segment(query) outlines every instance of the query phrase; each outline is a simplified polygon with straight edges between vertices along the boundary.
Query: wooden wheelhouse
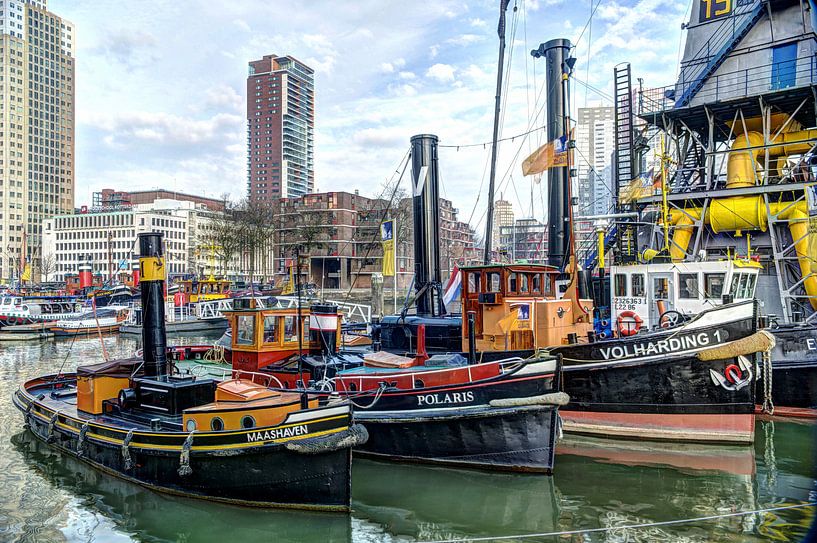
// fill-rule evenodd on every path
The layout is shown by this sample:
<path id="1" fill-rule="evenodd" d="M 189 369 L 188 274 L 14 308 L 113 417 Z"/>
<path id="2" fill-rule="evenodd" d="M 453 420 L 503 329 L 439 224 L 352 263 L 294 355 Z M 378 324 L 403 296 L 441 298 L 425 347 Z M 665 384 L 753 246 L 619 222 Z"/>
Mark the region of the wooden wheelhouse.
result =
<path id="1" fill-rule="evenodd" d="M 322 351 L 321 338 L 319 334 L 309 333 L 318 330 L 334 329 L 335 352 L 340 347 L 341 335 L 341 316 L 337 314 L 333 315 L 314 314 L 309 308 L 302 308 L 300 312 L 300 327 L 297 308 L 277 309 L 264 309 L 257 306 L 254 299 L 235 299 L 233 311 L 225 312 L 230 321 L 232 361 L 233 369 L 239 371 L 256 372 L 268 366 L 284 362 L 288 359 L 292 359 L 292 369 L 297 371 L 297 361 L 299 350 L 305 355 Z M 281 376 L 276 372 L 285 388 L 294 388 L 299 374 L 293 370 L 291 378 Z M 305 383 L 311 378 L 307 367 L 303 376 Z M 301 338 L 299 345 L 299 333 Z"/>
<path id="2" fill-rule="evenodd" d="M 185 299 L 191 303 L 228 298 L 231 283 L 227 280 L 219 280 L 211 277 L 207 279 L 185 280 L 179 281 L 180 292 L 184 294 Z"/>
<path id="3" fill-rule="evenodd" d="M 556 269 L 547 265 L 525 264 L 492 264 L 461 268 L 463 325 L 462 332 L 462 350 L 468 352 L 468 312 L 475 312 L 476 352 L 529 350 L 568 343 L 568 334 L 576 334 L 580 337 L 593 330 L 593 302 L 589 299 L 581 299 L 577 305 L 571 299 L 562 296 L 560 291 L 564 281 L 559 280 L 561 273 Z"/>

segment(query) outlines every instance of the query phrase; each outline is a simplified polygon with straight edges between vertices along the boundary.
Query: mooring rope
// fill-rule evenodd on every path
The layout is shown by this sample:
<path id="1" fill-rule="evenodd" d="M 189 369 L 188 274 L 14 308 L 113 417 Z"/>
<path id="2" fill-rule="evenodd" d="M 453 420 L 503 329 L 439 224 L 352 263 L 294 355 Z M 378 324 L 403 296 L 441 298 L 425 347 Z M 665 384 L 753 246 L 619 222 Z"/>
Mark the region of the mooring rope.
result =
<path id="1" fill-rule="evenodd" d="M 523 539 L 585 534 L 602 532 L 615 531 L 682 524 L 732 517 L 748 516 L 761 513 L 817 506 L 817 502 L 807 502 L 799 504 L 772 507 L 748 511 L 744 511 L 692 518 L 650 522 L 646 523 L 575 530 L 549 532 L 515 535 L 505 535 L 485 537 L 466 537 L 453 539 L 421 541 L 417 543 L 456 543 Z"/>

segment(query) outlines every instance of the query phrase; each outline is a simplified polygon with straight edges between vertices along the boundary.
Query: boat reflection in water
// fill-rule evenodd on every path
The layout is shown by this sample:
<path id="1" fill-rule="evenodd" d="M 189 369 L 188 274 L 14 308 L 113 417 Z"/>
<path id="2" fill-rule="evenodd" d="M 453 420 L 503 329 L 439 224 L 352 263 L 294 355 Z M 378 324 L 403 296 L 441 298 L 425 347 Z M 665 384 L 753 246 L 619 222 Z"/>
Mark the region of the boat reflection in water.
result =
<path id="1" fill-rule="evenodd" d="M 93 533 L 97 541 L 129 540 L 211 542 L 240 541 L 271 541 L 295 542 L 310 541 L 347 542 L 352 536 L 350 516 L 344 514 L 237 507 L 200 500 L 165 496 L 120 479 L 102 473 L 68 455 L 58 453 L 26 430 L 11 437 L 12 444 L 24 457 L 26 465 L 51 483 L 78 498 L 86 508 L 94 509 L 113 523 L 108 533 L 99 533 L 107 523 L 100 523 L 98 518 L 90 518 L 87 526 L 74 526 L 70 527 L 81 540 L 84 533 Z"/>
<path id="2" fill-rule="evenodd" d="M 390 533 L 396 536 L 407 536 L 423 541 L 457 538 L 550 532 L 558 529 L 559 502 L 552 477 L 527 474 L 488 472 L 480 472 L 431 466 L 387 463 L 371 460 L 356 460 L 353 467 L 353 509 L 355 515 L 385 526 Z"/>
<path id="3" fill-rule="evenodd" d="M 751 476 L 756 472 L 755 451 L 752 445 L 730 445 L 666 442 L 616 439 L 570 434 L 566 434 L 559 443 L 558 455 L 570 455 L 595 459 L 600 462 L 630 466 L 665 466 L 683 471 L 698 472 L 714 471 L 737 475 Z"/>

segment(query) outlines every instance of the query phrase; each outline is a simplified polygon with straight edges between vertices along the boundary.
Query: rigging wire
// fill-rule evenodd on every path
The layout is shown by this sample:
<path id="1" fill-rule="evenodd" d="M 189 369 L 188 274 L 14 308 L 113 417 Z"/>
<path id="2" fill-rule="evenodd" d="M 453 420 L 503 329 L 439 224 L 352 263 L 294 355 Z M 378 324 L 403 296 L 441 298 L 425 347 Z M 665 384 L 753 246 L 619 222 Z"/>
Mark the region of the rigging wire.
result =
<path id="1" fill-rule="evenodd" d="M 595 528 L 514 535 L 510 535 L 479 537 L 470 537 L 439 540 L 428 540 L 419 543 L 450 543 L 473 542 L 525 539 L 610 532 L 662 526 L 667 526 L 694 523 L 704 521 L 746 516 L 785 510 L 798 509 L 817 506 L 817 502 L 803 502 L 805 503 L 787 505 L 712 515 L 682 519 L 676 519 L 664 521 L 647 522 L 620 526 L 608 526 Z"/>

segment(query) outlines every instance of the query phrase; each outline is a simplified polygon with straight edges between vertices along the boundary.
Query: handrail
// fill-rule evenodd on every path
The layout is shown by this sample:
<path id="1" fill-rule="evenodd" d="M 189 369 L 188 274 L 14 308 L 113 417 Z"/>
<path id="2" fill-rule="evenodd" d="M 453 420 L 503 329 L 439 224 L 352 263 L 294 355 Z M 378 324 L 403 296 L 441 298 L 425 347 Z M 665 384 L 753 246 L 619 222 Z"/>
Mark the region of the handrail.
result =
<path id="1" fill-rule="evenodd" d="M 787 69 L 786 65 L 779 63 L 771 63 L 764 65 L 751 67 L 706 78 L 701 88 L 694 96 L 706 102 L 714 102 L 763 94 L 777 90 L 771 79 L 775 69 Z M 677 84 L 640 90 L 637 110 L 639 115 L 655 114 L 681 107 L 679 88 Z M 793 65 L 794 85 L 786 88 L 804 87 L 817 83 L 817 59 L 807 55 L 794 58 Z"/>

